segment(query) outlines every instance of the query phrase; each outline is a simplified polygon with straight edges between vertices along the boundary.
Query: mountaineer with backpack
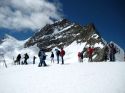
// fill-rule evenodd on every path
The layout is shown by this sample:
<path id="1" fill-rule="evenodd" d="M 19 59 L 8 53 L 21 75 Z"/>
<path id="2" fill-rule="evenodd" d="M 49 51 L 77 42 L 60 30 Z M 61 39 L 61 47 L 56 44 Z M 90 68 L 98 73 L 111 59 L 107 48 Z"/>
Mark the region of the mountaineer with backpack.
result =
<path id="1" fill-rule="evenodd" d="M 28 62 L 27 64 L 27 59 L 29 59 L 29 55 L 27 54 L 28 53 L 24 54 L 24 64 L 26 64 L 27 66 Z"/>
<path id="2" fill-rule="evenodd" d="M 57 64 L 59 64 L 59 60 L 60 52 L 58 49 L 55 49 L 57 58 Z"/>
<path id="3" fill-rule="evenodd" d="M 38 52 L 39 59 L 40 57 L 40 62 L 38 66 L 39 67 L 43 66 L 41 65 L 47 66 L 46 61 L 45 63 L 46 57 L 45 50 L 44 49 L 40 49 L 39 54 Z"/>
<path id="4" fill-rule="evenodd" d="M 18 54 L 18 55 L 15 61 L 14 62 L 15 65 L 16 63 L 20 65 L 21 55 L 22 54 Z"/>
<path id="5" fill-rule="evenodd" d="M 62 47 L 61 50 L 60 55 L 62 60 L 62 64 L 64 64 L 64 59 L 63 58 L 65 54 L 65 52 Z"/>

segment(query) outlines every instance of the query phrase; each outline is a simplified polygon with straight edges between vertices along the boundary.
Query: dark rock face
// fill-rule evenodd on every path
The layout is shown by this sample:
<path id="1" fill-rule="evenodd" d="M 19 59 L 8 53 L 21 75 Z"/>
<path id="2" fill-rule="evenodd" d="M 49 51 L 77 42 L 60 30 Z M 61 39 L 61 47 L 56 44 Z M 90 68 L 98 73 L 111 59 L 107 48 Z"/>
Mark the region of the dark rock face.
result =
<path id="1" fill-rule="evenodd" d="M 38 47 L 41 48 L 45 48 L 48 50 L 46 51 L 51 51 L 52 48 L 57 47 L 61 48 L 62 47 L 65 45 L 66 46 L 70 45 L 72 42 L 77 41 L 77 43 L 81 43 L 86 42 L 86 45 L 93 46 L 97 43 L 100 43 L 104 45 L 103 41 L 101 37 L 97 31 L 96 30 L 94 24 L 90 23 L 92 24 L 87 24 L 86 26 L 82 26 L 78 24 L 76 24 L 66 19 L 64 19 L 62 20 L 57 22 L 53 24 L 49 24 L 44 27 L 32 37 L 25 43 L 25 47 L 29 47 L 35 45 L 36 43 Z M 96 52 L 93 54 L 97 55 L 94 59 L 94 61 L 102 61 L 103 59 L 103 53 L 101 56 L 101 54 L 103 51 L 104 50 L 100 48 L 96 48 Z M 86 50 L 83 46 L 84 56 L 84 57 L 88 57 L 85 55 L 87 55 L 86 51 L 84 50 Z"/>

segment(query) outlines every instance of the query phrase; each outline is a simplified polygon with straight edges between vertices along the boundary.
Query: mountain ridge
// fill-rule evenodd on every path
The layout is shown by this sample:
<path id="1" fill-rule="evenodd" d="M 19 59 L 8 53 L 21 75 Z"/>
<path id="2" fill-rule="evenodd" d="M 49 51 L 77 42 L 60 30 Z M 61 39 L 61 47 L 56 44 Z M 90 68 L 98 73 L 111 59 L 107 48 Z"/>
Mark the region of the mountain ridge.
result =
<path id="1" fill-rule="evenodd" d="M 44 47 L 46 47 L 50 45 L 54 44 L 56 45 L 49 49 L 50 50 L 54 47 L 56 46 L 59 47 L 63 47 L 64 45 L 68 45 L 72 43 L 72 42 L 76 40 L 78 43 L 87 41 L 89 43 L 93 44 L 92 42 L 93 40 L 97 40 L 97 42 L 102 41 L 100 34 L 95 30 L 95 28 L 94 24 L 91 23 L 85 26 L 80 26 L 82 25 L 77 24 L 66 19 L 62 19 L 64 20 L 57 22 L 53 24 L 47 25 L 44 27 L 32 37 L 30 39 L 25 45 L 25 47 L 33 46 L 31 45 L 37 44 L 39 48 Z M 45 39 L 47 39 L 52 43 L 47 44 L 49 45 L 43 46 L 41 45 L 45 45 L 44 41 L 48 41 Z M 95 34 L 92 38 L 88 38 L 93 34 Z M 94 38 L 94 37 L 98 36 L 96 37 L 100 39 L 95 39 Z M 62 42 L 62 44 L 58 44 L 61 42 Z M 87 40 L 88 39 L 90 40 Z M 66 41 L 68 42 L 65 42 Z"/>

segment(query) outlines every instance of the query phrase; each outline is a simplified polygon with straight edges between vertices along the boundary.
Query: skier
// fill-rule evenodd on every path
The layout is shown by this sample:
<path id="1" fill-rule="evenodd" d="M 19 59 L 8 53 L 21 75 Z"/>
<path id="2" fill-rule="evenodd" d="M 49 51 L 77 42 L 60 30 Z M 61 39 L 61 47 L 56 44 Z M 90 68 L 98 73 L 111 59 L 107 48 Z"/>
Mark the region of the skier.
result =
<path id="1" fill-rule="evenodd" d="M 38 66 L 39 67 L 43 66 L 41 65 L 47 66 L 46 61 L 45 63 L 46 57 L 45 51 L 42 47 L 42 50 L 41 48 L 38 54 L 39 58 L 40 58 L 40 62 Z"/>
<path id="2" fill-rule="evenodd" d="M 53 62 L 54 64 L 54 53 L 52 51 L 51 56 L 51 64 Z"/>
<path id="3" fill-rule="evenodd" d="M 35 61 L 36 57 L 34 55 L 33 57 L 33 64 L 35 64 Z"/>
<path id="4" fill-rule="evenodd" d="M 87 51 L 88 52 L 89 60 L 91 63 L 93 61 L 92 57 L 93 51 L 94 53 L 94 48 L 89 47 Z"/>
<path id="5" fill-rule="evenodd" d="M 18 54 L 18 55 L 14 63 L 16 63 L 20 65 L 21 55 L 22 54 Z"/>
<path id="6" fill-rule="evenodd" d="M 27 66 L 28 62 L 27 64 L 27 59 L 29 59 L 29 55 L 27 54 L 28 53 L 24 54 L 24 64 L 26 64 Z"/>
<path id="7" fill-rule="evenodd" d="M 60 52 L 58 49 L 55 49 L 57 58 L 57 64 L 59 64 L 59 60 Z"/>
<path id="8" fill-rule="evenodd" d="M 61 50 L 60 55 L 62 60 L 62 64 L 64 64 L 64 59 L 63 58 L 65 54 L 65 52 L 62 47 Z"/>

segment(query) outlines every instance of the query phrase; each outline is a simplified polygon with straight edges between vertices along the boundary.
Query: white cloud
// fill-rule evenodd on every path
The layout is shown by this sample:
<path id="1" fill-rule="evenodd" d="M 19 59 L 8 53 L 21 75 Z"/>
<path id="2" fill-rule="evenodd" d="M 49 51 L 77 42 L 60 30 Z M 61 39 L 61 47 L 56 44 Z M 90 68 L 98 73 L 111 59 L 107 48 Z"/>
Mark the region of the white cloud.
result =
<path id="1" fill-rule="evenodd" d="M 19 29 L 20 32 L 20 29 L 24 29 L 26 28 L 34 30 L 38 29 L 44 26 L 49 23 L 52 23 L 53 22 L 52 19 L 60 19 L 61 17 L 61 15 L 59 11 L 60 9 L 60 7 L 55 6 L 55 4 L 51 2 L 50 2 L 47 0 L 0 0 L 0 28 L 2 27 L 10 29 Z"/>

